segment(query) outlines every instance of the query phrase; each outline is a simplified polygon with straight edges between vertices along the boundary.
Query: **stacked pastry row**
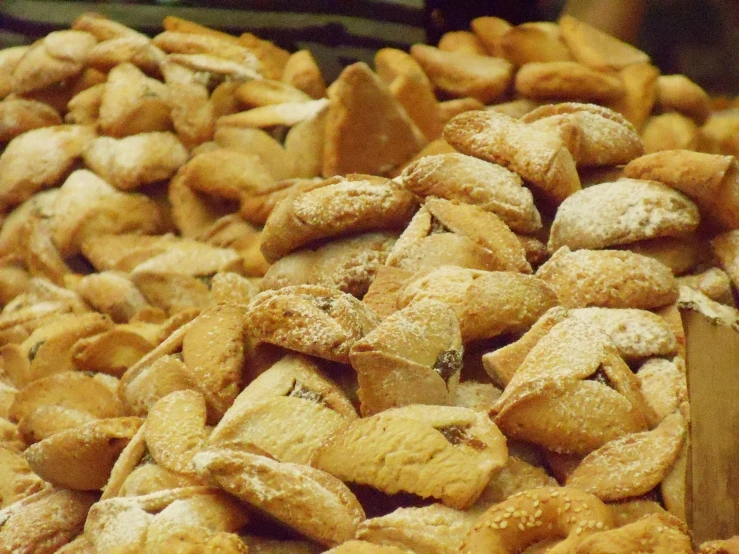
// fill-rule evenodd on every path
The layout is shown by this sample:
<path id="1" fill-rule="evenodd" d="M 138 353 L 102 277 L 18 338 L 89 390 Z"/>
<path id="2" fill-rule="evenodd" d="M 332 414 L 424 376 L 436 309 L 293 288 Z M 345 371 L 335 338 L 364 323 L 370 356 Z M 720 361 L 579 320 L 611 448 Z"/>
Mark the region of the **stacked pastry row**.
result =
<path id="1" fill-rule="evenodd" d="M 251 35 L 233 37 L 172 17 L 154 40 L 100 16 L 84 15 L 67 31 L 52 34 L 31 46 L 0 53 L 0 68 L 7 76 L 1 112 L 0 199 L 5 217 L 0 234 L 0 438 L 0 545 L 8 551 L 63 552 L 509 552 L 693 552 L 684 507 L 689 422 L 680 309 L 688 305 L 732 325 L 737 321 L 732 288 L 739 284 L 736 161 L 732 156 L 675 150 L 644 155 L 644 144 L 629 118 L 602 106 L 572 102 L 538 106 L 518 119 L 498 109 L 463 111 L 431 130 L 421 120 L 441 105 L 416 67 L 431 50 L 379 52 L 375 72 L 363 64 L 350 65 L 327 91 L 308 52 L 289 54 Z M 576 30 L 574 35 L 594 45 L 603 38 L 576 22 L 561 22 Z M 425 92 L 430 108 L 414 113 L 402 100 Z M 703 553 L 733 548 L 730 543 L 704 545 Z M 645 61 L 634 54 L 621 73 Z"/>

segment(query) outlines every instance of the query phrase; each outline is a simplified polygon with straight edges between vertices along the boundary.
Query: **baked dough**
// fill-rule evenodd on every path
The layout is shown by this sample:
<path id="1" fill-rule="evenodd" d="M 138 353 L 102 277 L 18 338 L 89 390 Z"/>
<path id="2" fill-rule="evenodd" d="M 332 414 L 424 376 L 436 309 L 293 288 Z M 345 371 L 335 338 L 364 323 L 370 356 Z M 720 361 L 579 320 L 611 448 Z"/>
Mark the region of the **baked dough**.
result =
<path id="1" fill-rule="evenodd" d="M 554 132 L 560 136 L 579 168 L 585 167 L 622 165 L 643 154 L 644 150 L 640 137 L 629 121 L 613 110 L 592 104 L 568 103 L 562 103 L 554 105 L 547 105 L 534 109 L 523 116 L 521 120 L 537 128 Z"/>
<path id="2" fill-rule="evenodd" d="M 504 465 L 507 455 L 504 436 L 485 414 L 458 407 L 412 405 L 393 409 L 351 422 L 326 441 L 316 454 L 312 462 L 313 466 L 329 472 L 344 481 L 368 485 L 389 494 L 405 491 L 426 498 L 435 498 L 452 508 L 464 509 L 473 503 L 485 487 L 493 473 Z"/>
<path id="3" fill-rule="evenodd" d="M 431 300 L 416 302 L 384 319 L 376 328 L 354 344 L 350 352 L 350 361 L 357 374 L 359 387 L 358 394 L 363 416 L 374 414 L 390 408 L 412 404 L 451 404 L 455 396 L 462 366 L 463 349 L 459 324 L 453 311 L 445 304 Z"/>
<path id="4" fill-rule="evenodd" d="M 413 219 L 395 244 L 387 259 L 387 264 L 411 271 L 417 271 L 443 265 L 452 265 L 492 271 L 496 270 L 531 273 L 531 268 L 527 260 L 524 248 L 514 233 L 495 215 L 471 204 L 457 204 L 441 198 L 429 198 Z"/>
<path id="5" fill-rule="evenodd" d="M 273 262 L 295 250 L 318 240 L 353 233 L 368 231 L 402 229 L 410 220 L 416 208 L 416 203 L 412 195 L 397 183 L 384 178 L 365 175 L 350 175 L 346 177 L 335 177 L 297 191 L 279 203 L 269 216 L 262 233 L 262 252 L 268 261 Z"/>
<path id="6" fill-rule="evenodd" d="M 554 133 L 542 131 L 503 114 L 489 111 L 472 111 L 456 116 L 444 128 L 444 138 L 459 152 L 502 165 L 515 172 L 532 185 L 547 198 L 558 204 L 581 188 L 574 161 L 561 139 Z"/>
<path id="7" fill-rule="evenodd" d="M 564 245 L 544 264 L 536 271 L 536 276 L 545 282 L 555 290 L 561 304 L 566 308 L 588 307 L 633 308 L 646 309 L 662 307 L 675 302 L 678 296 L 677 283 L 672 273 L 668 267 L 652 259 L 627 251 L 595 250 L 581 250 L 573 252 Z"/>
<path id="8" fill-rule="evenodd" d="M 491 338 L 504 333 L 519 332 L 526 330 L 545 312 L 557 303 L 556 295 L 544 282 L 532 276 L 509 272 L 489 272 L 449 266 L 442 266 L 418 273 L 398 292 L 397 306 L 401 308 L 424 299 L 434 299 L 450 304 L 459 319 L 463 342 L 469 342 L 476 339 Z"/>
<path id="9" fill-rule="evenodd" d="M 548 246 L 550 252 L 555 252 L 564 245 L 573 250 L 584 249 L 599 249 L 659 237 L 680 237 L 696 230 L 700 221 L 700 215 L 696 206 L 687 196 L 658 182 L 633 179 L 621 179 L 614 182 L 595 185 L 574 194 L 561 204 L 552 223 Z"/>
<path id="10" fill-rule="evenodd" d="M 422 198 L 433 196 L 463 203 L 475 205 L 498 216 L 514 231 L 525 233 L 531 233 L 541 228 L 541 219 L 530 192 L 524 187 L 520 177 L 515 173 L 499 165 L 458 153 L 450 153 L 424 157 L 412 163 L 405 168 L 400 178 L 404 186 L 414 194 Z"/>
<path id="11" fill-rule="evenodd" d="M 589 102 L 606 103 L 617 100 L 625 94 L 624 85 L 618 74 L 597 71 L 575 61 L 557 61 L 553 62 L 534 62 L 528 63 L 521 67 L 516 75 L 515 84 L 516 91 L 523 96 L 537 100 L 582 101 Z"/>
<path id="12" fill-rule="evenodd" d="M 352 296 L 333 289 L 312 285 L 299 285 L 260 293 L 250 303 L 247 318 L 249 331 L 255 339 L 319 357 L 345 363 L 349 363 L 349 351 L 354 343 L 372 330 L 380 319 L 364 304 Z"/>

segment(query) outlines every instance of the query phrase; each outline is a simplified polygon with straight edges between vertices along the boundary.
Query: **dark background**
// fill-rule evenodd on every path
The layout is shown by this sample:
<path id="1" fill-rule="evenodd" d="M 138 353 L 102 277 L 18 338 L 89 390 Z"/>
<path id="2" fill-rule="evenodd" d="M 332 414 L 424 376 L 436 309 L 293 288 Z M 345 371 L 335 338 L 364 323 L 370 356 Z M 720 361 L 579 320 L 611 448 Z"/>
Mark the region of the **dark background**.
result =
<path id="1" fill-rule="evenodd" d="M 435 43 L 445 30 L 467 29 L 471 19 L 481 15 L 497 15 L 515 24 L 535 20 L 556 20 L 565 0 L 512 0 L 506 1 L 424 0 L 223 0 L 204 2 L 183 1 L 89 2 L 47 0 L 0 0 L 0 47 L 29 43 L 51 31 L 68 27 L 76 16 L 85 11 L 96 11 L 149 34 L 160 33 L 162 17 L 172 14 L 233 33 L 249 31 L 292 51 L 308 47 L 318 59 L 328 80 L 333 80 L 343 66 L 358 60 L 371 62 L 375 49 L 386 46 L 406 49 L 415 42 Z M 739 94 L 739 37 L 736 0 L 647 0 L 649 6 L 636 44 L 648 53 L 664 73 L 684 73 L 714 94 Z"/>

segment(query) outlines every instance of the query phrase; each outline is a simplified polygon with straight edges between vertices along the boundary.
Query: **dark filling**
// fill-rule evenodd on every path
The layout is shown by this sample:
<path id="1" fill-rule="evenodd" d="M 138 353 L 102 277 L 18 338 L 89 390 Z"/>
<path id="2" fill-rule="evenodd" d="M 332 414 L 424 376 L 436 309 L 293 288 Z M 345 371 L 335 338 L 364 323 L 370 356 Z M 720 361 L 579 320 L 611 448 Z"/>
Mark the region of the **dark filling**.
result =
<path id="1" fill-rule="evenodd" d="M 590 376 L 586 380 L 594 381 L 604 385 L 610 388 L 615 390 L 615 386 L 601 366 Z"/>
<path id="2" fill-rule="evenodd" d="M 431 219 L 431 225 L 429 235 L 444 233 L 448 233 L 452 231 L 447 227 L 440 221 L 436 217 L 432 216 Z"/>
<path id="3" fill-rule="evenodd" d="M 211 273 L 213 274 L 201 275 L 194 277 L 201 282 L 210 290 L 212 286 L 212 281 L 215 275 L 215 273 Z"/>
<path id="4" fill-rule="evenodd" d="M 485 449 L 487 445 L 481 441 L 470 436 L 467 432 L 469 425 L 463 427 L 459 425 L 452 425 L 448 426 L 436 428 L 445 438 L 450 444 L 455 445 L 464 444 L 476 450 L 480 451 Z"/>
<path id="5" fill-rule="evenodd" d="M 287 396 L 299 398 L 307 400 L 313 402 L 317 404 L 321 404 L 325 405 L 324 401 L 323 396 L 316 392 L 306 388 L 303 385 L 296 381 L 294 383 Z"/>
<path id="6" fill-rule="evenodd" d="M 334 304 L 334 299 L 329 297 L 315 297 L 314 302 L 317 307 L 321 310 L 329 314 Z"/>
<path id="7" fill-rule="evenodd" d="M 463 355 L 461 351 L 457 350 L 448 350 L 440 353 L 437 358 L 432 367 L 442 378 L 446 382 L 457 372 L 461 371 L 463 363 Z"/>
<path id="8" fill-rule="evenodd" d="M 39 349 L 45 342 L 43 340 L 35 344 L 29 349 L 28 356 L 29 361 L 32 362 L 35 358 Z"/>

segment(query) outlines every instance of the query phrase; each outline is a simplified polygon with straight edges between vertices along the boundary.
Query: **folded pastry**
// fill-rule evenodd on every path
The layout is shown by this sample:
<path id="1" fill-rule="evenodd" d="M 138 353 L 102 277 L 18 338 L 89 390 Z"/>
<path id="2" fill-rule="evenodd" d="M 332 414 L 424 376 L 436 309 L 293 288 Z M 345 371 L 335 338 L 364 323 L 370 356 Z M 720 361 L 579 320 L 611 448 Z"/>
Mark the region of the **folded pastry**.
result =
<path id="1" fill-rule="evenodd" d="M 468 204 L 457 204 L 441 198 L 430 198 L 416 214 L 395 244 L 386 261 L 388 265 L 411 271 L 417 271 L 442 265 L 452 265 L 492 271 L 498 270 L 532 273 L 524 249 L 517 237 L 497 216 L 476 206 Z"/>
<path id="2" fill-rule="evenodd" d="M 361 302 L 349 294 L 315 285 L 298 285 L 261 293 L 251 302 L 247 316 L 249 331 L 256 339 L 315 356 L 345 363 L 349 362 L 349 352 L 354 343 L 372 330 L 377 324 L 379 318 Z"/>
<path id="3" fill-rule="evenodd" d="M 267 271 L 262 282 L 262 290 L 278 289 L 288 286 L 305 284 L 318 285 L 339 290 L 361 298 L 367 291 L 379 268 L 384 265 L 396 241 L 396 236 L 391 233 L 366 233 L 345 238 L 339 238 L 314 249 L 308 247 L 293 252 L 277 260 Z"/>
<path id="4" fill-rule="evenodd" d="M 404 186 L 414 194 L 423 198 L 431 196 L 477 206 L 496 215 L 514 231 L 525 233 L 537 231 L 541 226 L 540 215 L 534 204 L 532 195 L 523 185 L 521 178 L 515 173 L 501 166 L 458 153 L 450 153 L 428 156 L 413 162 L 405 168 L 400 178 Z"/>
<path id="5" fill-rule="evenodd" d="M 401 508 L 387 515 L 366 520 L 358 526 L 357 538 L 376 544 L 396 547 L 433 554 L 444 554 L 455 550 L 474 523 L 474 515 L 439 504 L 417 508 Z"/>
<path id="6" fill-rule="evenodd" d="M 662 75 L 657 80 L 658 93 L 657 100 L 657 106 L 664 111 L 676 111 L 693 119 L 698 126 L 706 122 L 711 112 L 710 99 L 707 93 L 698 85 L 683 75 Z"/>
<path id="7" fill-rule="evenodd" d="M 670 112 L 650 117 L 647 121 L 642 132 L 642 138 L 644 145 L 644 152 L 648 154 L 664 150 L 680 149 L 685 150 L 702 150 L 701 145 L 702 138 L 698 127 L 692 120 L 677 112 Z"/>
<path id="8" fill-rule="evenodd" d="M 698 209 L 688 197 L 661 183 L 636 179 L 621 179 L 614 182 L 595 185 L 574 194 L 560 205 L 552 225 L 548 245 L 550 252 L 555 252 L 563 245 L 573 250 L 584 249 L 599 249 L 659 237 L 681 237 L 696 230 L 700 221 Z"/>
<path id="9" fill-rule="evenodd" d="M 503 58 L 494 58 L 483 55 L 460 52 L 446 52 L 428 45 L 416 44 L 411 47 L 411 54 L 422 67 L 434 85 L 439 89 L 455 97 L 473 97 L 484 103 L 490 103 L 504 94 L 511 80 L 513 69 L 512 64 Z"/>
<path id="10" fill-rule="evenodd" d="M 294 250 L 318 240 L 357 232 L 400 229 L 406 225 L 417 207 L 413 196 L 400 185 L 384 178 L 365 175 L 350 175 L 346 177 L 335 177 L 296 191 L 277 205 L 266 222 L 262 236 L 262 251 L 268 261 L 273 262 Z"/>
<path id="11" fill-rule="evenodd" d="M 436 498 L 446 505 L 462 509 L 472 504 L 484 489 L 493 473 L 504 465 L 507 455 L 504 437 L 497 428 L 484 414 L 463 408 L 439 406 L 412 405 L 393 409 L 349 423 L 328 439 L 316 453 L 312 462 L 314 466 L 329 472 L 343 480 L 371 486 L 389 494 L 405 491 L 426 498 Z"/>
<path id="12" fill-rule="evenodd" d="M 455 394 L 461 371 L 463 350 L 459 325 L 453 311 L 445 304 L 431 300 L 417 301 L 384 319 L 376 328 L 354 344 L 350 352 L 350 362 L 357 373 L 359 386 L 358 394 L 363 416 L 381 412 L 389 408 L 412 404 L 451 404 Z"/>
<path id="13" fill-rule="evenodd" d="M 581 188 L 574 161 L 561 139 L 557 134 L 540 130 L 500 113 L 488 111 L 473 111 L 458 115 L 447 124 L 444 130 L 444 138 L 456 149 L 462 153 L 502 165 L 515 172 L 532 185 L 546 197 L 558 203 Z"/>
<path id="14" fill-rule="evenodd" d="M 650 491 L 660 483 L 676 459 L 684 442 L 686 433 L 686 422 L 680 413 L 674 413 L 663 420 L 654 430 L 633 434 L 613 440 L 587 455 L 567 480 L 567 485 L 586 491 L 605 501 L 618 500 L 642 495 Z"/>
<path id="15" fill-rule="evenodd" d="M 693 550 L 690 537 L 686 525 L 676 518 L 667 514 L 654 514 L 645 516 L 637 521 L 616 529 L 604 531 L 586 538 L 576 549 L 577 554 L 609 554 L 616 551 L 625 552 L 631 551 L 664 552 L 670 552 L 676 554 L 691 554 Z"/>
<path id="16" fill-rule="evenodd" d="M 614 247 L 614 249 L 625 250 L 650 258 L 661 263 L 669 268 L 676 277 L 692 271 L 701 261 L 705 256 L 705 244 L 698 239 L 695 234 L 688 234 L 678 237 L 661 237 L 642 240 Z"/>
<path id="17" fill-rule="evenodd" d="M 632 308 L 647 309 L 665 306 L 675 301 L 678 295 L 677 283 L 670 269 L 662 263 L 628 251 L 594 250 L 581 250 L 573 252 L 567 247 L 563 246 L 557 250 L 551 258 L 537 270 L 536 276 L 554 289 L 561 304 L 567 308 L 588 307 Z"/>
<path id="18" fill-rule="evenodd" d="M 352 173 L 384 174 L 405 161 L 420 150 L 426 144 L 426 138 L 406 112 L 401 103 L 366 64 L 360 62 L 345 68 L 337 80 L 329 87 L 328 96 L 330 101 L 327 119 L 322 174 L 327 177 Z"/>
<path id="19" fill-rule="evenodd" d="M 728 230 L 739 228 L 739 211 L 736 200 L 739 175 L 735 159 L 731 156 L 724 156 L 684 150 L 667 150 L 643 156 L 632 161 L 624 168 L 624 175 L 631 178 L 655 180 L 677 189 L 687 195 L 698 205 L 704 218 L 709 221 L 713 221 Z"/>
<path id="20" fill-rule="evenodd" d="M 544 105 L 527 113 L 520 119 L 539 129 L 552 131 L 559 135 L 579 167 L 622 165 L 643 154 L 644 150 L 640 137 L 630 122 L 617 112 L 594 104 L 561 103 L 554 105 Z"/>
<path id="21" fill-rule="evenodd" d="M 569 15 L 564 15 L 559 21 L 559 25 L 563 38 L 575 60 L 594 68 L 603 70 L 622 69 L 630 65 L 648 63 L 650 58 L 645 53 L 630 45 L 600 30 Z"/>
<path id="22" fill-rule="evenodd" d="M 571 60 L 572 56 L 562 38 L 559 25 L 551 22 L 528 22 L 509 28 L 499 39 L 499 45 L 503 56 L 518 67 L 530 62 L 543 62 L 566 61 Z"/>
<path id="23" fill-rule="evenodd" d="M 432 299 L 447 303 L 452 307 L 459 321 L 463 343 L 477 339 L 491 338 L 504 333 L 519 332 L 526 330 L 546 311 L 557 304 L 557 298 L 554 292 L 541 280 L 531 276 L 512 272 L 491 272 L 448 266 L 441 266 L 437 268 L 417 273 L 397 294 L 397 307 L 402 308 L 424 299 Z"/>
<path id="24" fill-rule="evenodd" d="M 648 407 L 639 388 L 638 380 L 620 357 L 610 340 L 602 331 L 575 318 L 568 318 L 553 327 L 531 350 L 513 376 L 490 413 L 507 436 L 532 442 L 559 453 L 586 454 L 614 439 L 635 432 L 645 430 L 650 422 L 655 422 L 657 416 Z"/>
<path id="25" fill-rule="evenodd" d="M 607 103 L 621 98 L 625 93 L 623 82 L 617 74 L 599 71 L 575 61 L 555 61 L 551 62 L 534 62 L 528 63 L 521 67 L 515 76 L 515 90 L 523 96 L 537 100 L 550 100 Z"/>
<path id="26" fill-rule="evenodd" d="M 334 476 L 309 466 L 280 462 L 261 455 L 224 449 L 208 449 L 197 454 L 192 462 L 200 474 L 214 481 L 226 491 L 299 532 L 307 537 L 327 546 L 337 545 L 353 537 L 359 525 L 365 518 L 361 505 L 347 487 Z"/>
<path id="27" fill-rule="evenodd" d="M 619 73 L 624 85 L 624 95 L 608 105 L 626 117 L 638 131 L 641 131 L 645 122 L 648 118 L 656 102 L 658 93 L 657 80 L 660 75 L 659 69 L 648 63 L 636 63 L 623 68 Z"/>

